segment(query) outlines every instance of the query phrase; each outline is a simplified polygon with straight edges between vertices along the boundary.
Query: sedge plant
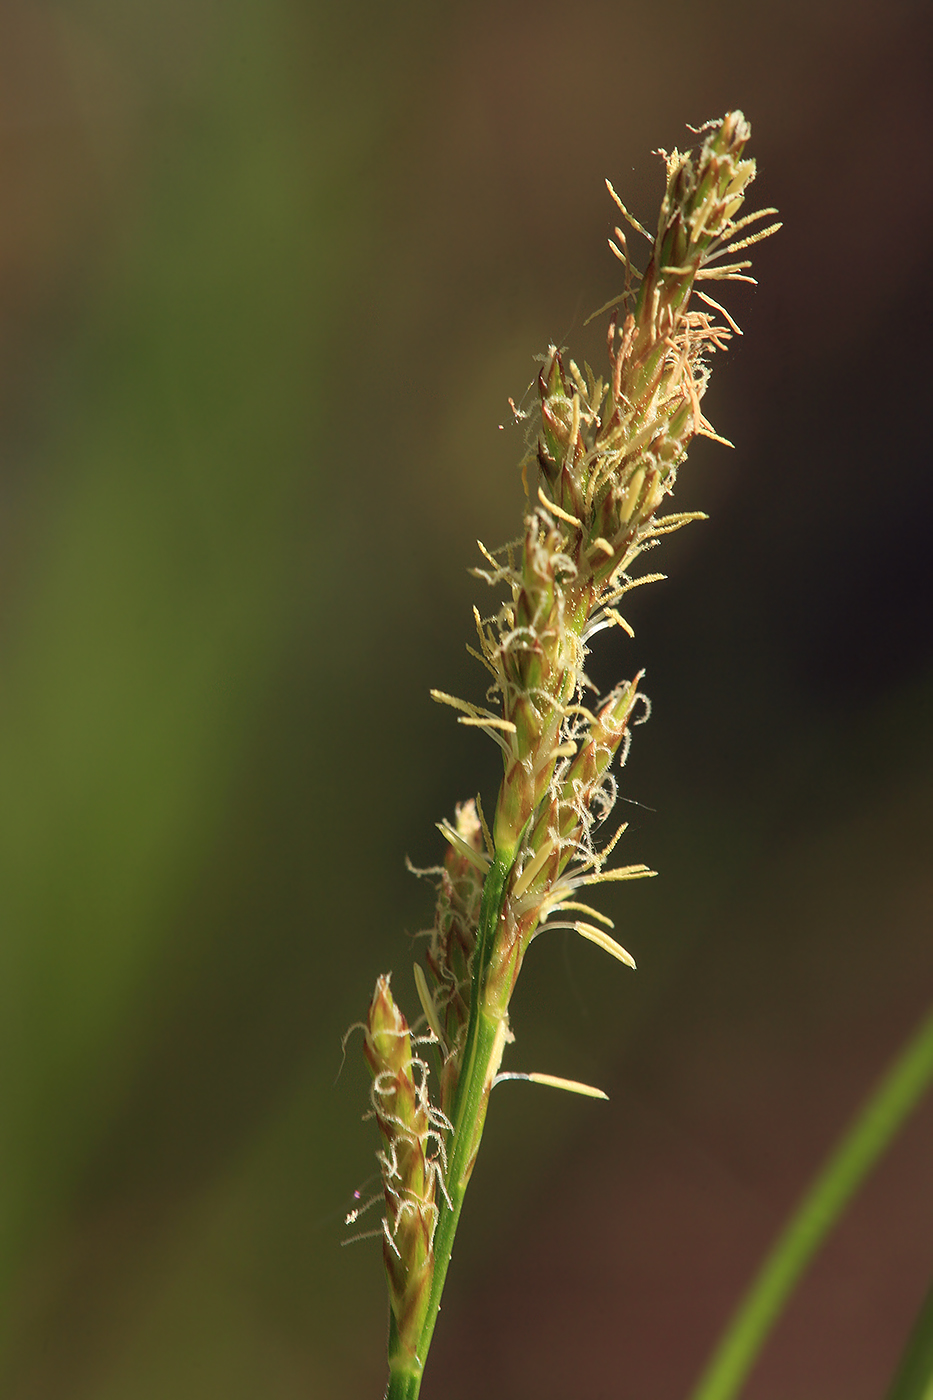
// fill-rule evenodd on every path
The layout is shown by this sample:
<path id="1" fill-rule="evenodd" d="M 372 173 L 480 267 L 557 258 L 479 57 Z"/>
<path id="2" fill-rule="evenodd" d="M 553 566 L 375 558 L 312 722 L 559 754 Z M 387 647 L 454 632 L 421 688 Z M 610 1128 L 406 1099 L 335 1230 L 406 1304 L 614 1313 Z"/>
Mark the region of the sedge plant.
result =
<path id="1" fill-rule="evenodd" d="M 655 234 L 647 233 L 608 186 L 628 231 L 618 227 L 610 244 L 622 267 L 622 291 L 606 308 L 608 364 L 600 375 L 552 345 L 542 359 L 522 474 L 528 500 L 520 537 L 498 550 L 486 550 L 476 574 L 505 597 L 489 617 L 475 611 L 476 645 L 471 649 L 488 677 L 484 704 L 433 691 L 433 698 L 458 710 L 460 723 L 481 728 L 502 751 L 503 772 L 497 800 L 488 820 L 478 797 L 439 825 L 449 849 L 436 877 L 437 909 L 423 966 L 414 967 L 421 1015 L 410 1023 L 395 1002 L 388 974 L 379 977 L 363 1028 L 366 1058 L 372 1073 L 371 1108 L 380 1132 L 384 1215 L 381 1232 L 390 1303 L 387 1400 L 415 1400 L 421 1385 L 464 1198 L 479 1149 L 491 1090 L 503 1078 L 502 1057 L 510 1040 L 509 1005 L 529 944 L 547 930 L 570 928 L 630 968 L 635 962 L 611 934 L 612 922 L 588 901 L 597 885 L 651 876 L 645 864 L 615 865 L 612 858 L 626 824 L 612 828 L 616 767 L 625 760 L 633 721 L 644 702 L 640 673 L 596 699 L 585 669 L 591 640 L 604 629 L 632 631 L 619 608 L 627 592 L 662 575 L 633 572 L 642 554 L 701 514 L 668 511 L 677 473 L 696 434 L 719 439 L 702 412 L 711 355 L 725 349 L 739 327 L 708 290 L 713 282 L 751 281 L 747 248 L 776 229 L 772 209 L 742 212 L 756 164 L 744 154 L 751 130 L 738 110 L 700 129 L 698 149 L 665 153 L 666 184 Z M 600 1090 L 545 1074 L 519 1076 L 601 1098 Z M 643 272 L 628 252 L 632 230 L 650 246 Z"/>
<path id="2" fill-rule="evenodd" d="M 550 1075 L 501 1071 L 503 1053 L 510 1041 L 509 1004 L 528 946 L 540 932 L 570 928 L 631 968 L 635 961 L 611 935 L 612 921 L 582 898 L 593 885 L 652 875 L 645 865 L 609 863 L 626 824 L 606 828 L 617 795 L 613 767 L 624 763 L 634 716 L 643 700 L 640 673 L 594 701 L 585 666 L 590 640 L 607 627 L 632 631 L 618 607 L 628 590 L 663 576 L 631 572 L 639 556 L 701 513 L 662 513 L 694 435 L 718 438 L 701 412 L 711 356 L 740 331 L 730 314 L 699 284 L 752 279 L 743 252 L 781 225 L 761 223 L 777 211 L 740 212 L 756 165 L 743 154 L 751 130 L 738 110 L 700 129 L 703 142 L 695 152 L 664 154 L 668 174 L 655 235 L 648 234 L 608 187 L 627 225 L 651 245 L 644 273 L 637 272 L 622 228 L 609 243 L 624 268 L 623 290 L 596 315 L 608 313 L 608 369 L 599 377 L 552 345 L 543 357 L 522 472 L 528 502 L 520 538 L 494 552 L 481 547 L 484 564 L 473 572 L 506 597 L 491 617 L 474 610 L 478 646 L 469 648 L 491 678 L 483 705 L 434 690 L 434 698 L 459 710 L 459 722 L 481 728 L 502 750 L 503 774 L 490 824 L 477 796 L 439 826 L 449 846 L 442 866 L 425 873 L 436 878 L 438 900 L 424 965 L 413 968 L 422 1015 L 411 1025 L 393 1000 L 389 975 L 380 976 L 362 1029 L 371 1078 L 371 1111 L 383 1140 L 378 1156 L 383 1188 L 382 1244 L 389 1293 L 388 1400 L 417 1400 L 464 1198 L 479 1148 L 491 1089 L 504 1078 L 521 1078 L 596 1097 L 603 1091 Z M 903 1048 L 813 1180 L 746 1291 L 694 1389 L 692 1400 L 731 1400 L 739 1394 L 774 1324 L 819 1247 L 933 1080 L 933 1016 L 930 1012 Z M 887 1400 L 933 1400 L 933 1288 L 922 1304 Z M 347 1216 L 353 1224 L 369 1205 Z"/>

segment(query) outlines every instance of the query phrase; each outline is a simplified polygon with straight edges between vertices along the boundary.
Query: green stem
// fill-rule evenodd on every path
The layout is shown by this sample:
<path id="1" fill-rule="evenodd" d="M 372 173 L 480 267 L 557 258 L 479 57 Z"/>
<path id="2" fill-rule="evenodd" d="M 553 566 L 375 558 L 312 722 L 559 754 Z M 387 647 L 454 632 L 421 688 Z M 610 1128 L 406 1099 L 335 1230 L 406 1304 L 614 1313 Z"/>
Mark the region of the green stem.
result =
<path id="1" fill-rule="evenodd" d="M 421 1372 L 415 1372 L 408 1370 L 402 1370 L 390 1369 L 389 1381 L 384 1400 L 417 1400 L 421 1381 Z M 390 1326 L 390 1332 L 394 1332 L 394 1318 Z"/>
<path id="2" fill-rule="evenodd" d="M 898 1370 L 887 1400 L 933 1400 L 933 1286 L 927 1295 L 901 1360 Z"/>
<path id="3" fill-rule="evenodd" d="M 430 1300 L 418 1347 L 419 1371 L 391 1370 L 385 1400 L 417 1400 L 424 1366 L 433 1335 L 460 1214 L 484 1124 L 488 1095 L 487 1082 L 493 1055 L 500 1051 L 504 1012 L 492 1013 L 484 1008 L 483 991 L 514 855 L 497 852 L 484 884 L 473 969 L 470 1016 L 453 1113 L 453 1130 L 449 1139 L 446 1177 L 447 1199 L 442 1197 L 434 1242 L 435 1261 Z"/>
<path id="4" fill-rule="evenodd" d="M 691 1400 L 732 1400 L 738 1393 L 789 1296 L 841 1213 L 933 1080 L 933 1012 L 924 1021 L 858 1115 L 802 1201 L 752 1283 L 693 1392 Z M 926 1392 L 911 1390 L 896 1400 L 917 1400 Z M 927 1321 L 927 1331 L 933 1326 L 933 1316 Z"/>

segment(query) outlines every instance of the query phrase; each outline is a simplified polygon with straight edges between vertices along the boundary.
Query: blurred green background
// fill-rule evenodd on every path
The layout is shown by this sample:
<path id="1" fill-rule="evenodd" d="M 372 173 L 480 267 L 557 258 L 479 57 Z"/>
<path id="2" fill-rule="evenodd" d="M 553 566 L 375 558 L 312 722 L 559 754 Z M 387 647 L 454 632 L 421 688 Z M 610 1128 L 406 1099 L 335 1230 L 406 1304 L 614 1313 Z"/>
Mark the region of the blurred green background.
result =
<path id="1" fill-rule="evenodd" d="M 0 8 L 0 1180 L 1 1393 L 13 1400 L 350 1400 L 381 1395 L 385 1306 L 377 1241 L 342 1249 L 343 1216 L 376 1167 L 358 1039 L 339 1047 L 383 969 L 413 1010 L 410 933 L 431 922 L 432 894 L 403 870 L 439 859 L 434 821 L 497 778 L 492 746 L 429 702 L 429 685 L 478 697 L 483 679 L 468 657 L 476 536 L 494 546 L 517 531 L 521 434 L 507 418 L 552 338 L 598 362 L 602 331 L 582 321 L 618 289 L 606 175 L 641 219 L 654 221 L 663 176 L 654 148 L 690 141 L 684 128 L 740 105 L 752 120 L 758 203 L 779 205 L 786 227 L 755 259 L 762 286 L 727 296 L 747 335 L 716 368 L 705 410 L 738 451 L 700 442 L 680 478 L 679 503 L 713 517 L 664 543 L 665 582 L 631 598 L 635 640 L 608 638 L 591 668 L 604 686 L 645 666 L 655 714 L 635 742 L 622 790 L 632 807 L 624 858 L 652 862 L 662 878 L 605 894 L 639 974 L 558 933 L 534 945 L 515 1002 L 509 1066 L 577 1076 L 609 1089 L 605 1107 L 513 1083 L 496 1093 L 423 1396 L 677 1400 L 801 1185 L 933 995 L 931 489 L 925 397 L 929 391 L 931 20 L 927 3 L 489 3 L 453 5 L 220 0 L 11 0 Z M 864 1400 L 881 1392 L 933 1268 L 933 1110 L 925 1105 L 818 1264 L 754 1375 L 749 1396 Z"/>

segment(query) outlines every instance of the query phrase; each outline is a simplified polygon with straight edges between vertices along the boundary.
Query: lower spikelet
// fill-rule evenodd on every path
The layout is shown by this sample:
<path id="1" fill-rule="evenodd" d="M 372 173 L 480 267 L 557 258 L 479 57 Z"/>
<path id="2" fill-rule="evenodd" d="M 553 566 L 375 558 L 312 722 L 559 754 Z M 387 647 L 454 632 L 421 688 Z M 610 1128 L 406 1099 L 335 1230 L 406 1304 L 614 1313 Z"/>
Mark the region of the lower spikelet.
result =
<path id="1" fill-rule="evenodd" d="M 443 1156 L 442 1133 L 450 1126 L 430 1105 L 427 1088 L 427 1066 L 414 1052 L 410 1027 L 391 996 L 389 975 L 379 976 L 364 1028 L 365 1054 L 373 1075 L 371 1102 L 384 1144 L 377 1156 L 381 1170 L 385 1201 L 383 1250 L 390 1297 L 400 1348 L 413 1357 L 429 1300 L 434 1263 L 433 1244 L 438 1215 L 436 1192 Z"/>

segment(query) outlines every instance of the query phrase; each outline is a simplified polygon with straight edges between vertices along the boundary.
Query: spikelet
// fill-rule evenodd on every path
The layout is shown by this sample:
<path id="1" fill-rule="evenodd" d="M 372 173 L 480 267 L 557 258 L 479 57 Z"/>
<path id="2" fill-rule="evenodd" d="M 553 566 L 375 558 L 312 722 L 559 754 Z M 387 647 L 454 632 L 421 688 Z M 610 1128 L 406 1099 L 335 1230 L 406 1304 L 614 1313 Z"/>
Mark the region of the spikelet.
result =
<path id="1" fill-rule="evenodd" d="M 411 1031 L 390 992 L 389 976 L 379 976 L 364 1030 L 365 1054 L 373 1075 L 371 1103 L 384 1143 L 379 1155 L 386 1209 L 383 1226 L 383 1249 L 391 1307 L 395 1319 L 399 1349 L 409 1357 L 414 1357 L 429 1298 L 434 1263 L 433 1244 L 437 1218 L 436 1189 L 438 1162 L 430 1147 L 437 1142 L 438 1122 L 428 1100 L 425 1063 L 413 1054 Z"/>
<path id="2" fill-rule="evenodd" d="M 443 1064 L 440 1080 L 440 1106 L 449 1115 L 458 1081 L 459 1067 L 469 1016 L 473 959 L 484 877 L 475 859 L 470 859 L 469 852 L 481 857 L 483 849 L 483 833 L 475 802 L 471 800 L 456 807 L 454 831 L 462 844 L 448 848 L 440 876 L 434 926 L 426 959 L 434 984 L 430 1007 L 424 1007 L 430 1023 L 432 1011 L 436 1018 L 435 1031 L 441 1044 Z"/>
<path id="3" fill-rule="evenodd" d="M 475 571 L 495 586 L 505 583 L 511 595 L 493 618 L 479 624 L 482 659 L 494 678 L 486 728 L 504 752 L 504 770 L 493 826 L 496 853 L 512 858 L 512 875 L 485 989 L 487 1005 L 506 1006 L 523 954 L 543 915 L 563 904 L 571 890 L 606 877 L 593 841 L 594 825 L 608 814 L 615 792 L 608 768 L 617 753 L 624 762 L 638 681 L 620 685 L 594 713 L 585 706 L 587 641 L 605 626 L 629 628 L 617 605 L 631 588 L 661 575 L 633 577 L 628 572 L 642 552 L 701 513 L 658 514 L 695 434 L 716 436 L 701 411 L 710 354 L 725 347 L 738 328 L 726 312 L 726 325 L 716 319 L 711 298 L 700 311 L 690 307 L 696 284 L 706 279 L 747 281 L 748 260 L 731 257 L 777 227 L 748 231 L 769 209 L 742 219 L 737 216 L 756 166 L 742 156 L 750 128 L 738 111 L 711 125 L 699 152 L 666 154 L 667 183 L 655 238 L 644 233 L 609 189 L 626 218 L 653 244 L 638 291 L 623 232 L 617 229 L 627 284 L 607 330 L 610 370 L 606 380 L 584 373 L 555 346 L 549 349 L 537 379 L 538 403 L 523 471 L 530 502 L 520 546 L 485 555 L 494 568 Z M 651 874 L 643 865 L 620 872 L 626 879 Z M 537 490 L 528 485 L 529 467 L 538 469 Z"/>

